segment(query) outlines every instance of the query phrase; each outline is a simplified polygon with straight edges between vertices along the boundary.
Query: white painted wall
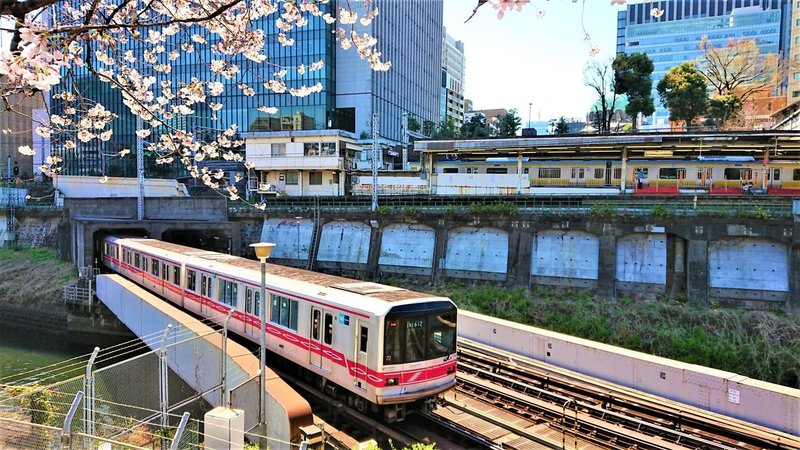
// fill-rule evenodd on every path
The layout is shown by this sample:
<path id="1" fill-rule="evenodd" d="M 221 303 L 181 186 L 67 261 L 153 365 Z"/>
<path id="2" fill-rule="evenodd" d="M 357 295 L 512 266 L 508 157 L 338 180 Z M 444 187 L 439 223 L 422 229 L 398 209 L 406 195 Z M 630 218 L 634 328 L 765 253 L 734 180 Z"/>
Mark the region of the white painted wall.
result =
<path id="1" fill-rule="evenodd" d="M 105 183 L 100 182 L 101 178 L 96 176 L 58 176 L 53 179 L 54 187 L 67 198 L 96 198 L 119 197 L 138 197 L 138 183 L 137 178 L 109 177 Z M 185 186 L 175 180 L 161 179 L 145 179 L 144 188 L 144 197 L 184 197 L 189 195 Z"/>

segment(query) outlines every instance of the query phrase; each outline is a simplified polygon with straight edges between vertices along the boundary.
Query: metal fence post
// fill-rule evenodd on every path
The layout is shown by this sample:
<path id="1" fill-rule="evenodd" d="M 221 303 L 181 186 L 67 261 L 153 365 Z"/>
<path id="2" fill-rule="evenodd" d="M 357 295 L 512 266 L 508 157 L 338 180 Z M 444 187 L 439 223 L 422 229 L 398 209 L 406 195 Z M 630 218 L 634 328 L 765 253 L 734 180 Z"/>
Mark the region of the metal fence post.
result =
<path id="1" fill-rule="evenodd" d="M 78 391 L 73 401 L 66 416 L 62 431 L 61 440 L 61 448 L 67 450 L 71 448 L 71 431 L 70 431 L 72 420 L 76 411 L 82 400 L 84 395 L 83 391 Z"/>
<path id="2" fill-rule="evenodd" d="M 84 407 L 84 432 L 88 435 L 94 435 L 95 431 L 94 427 L 95 421 L 95 398 L 94 377 L 92 369 L 95 360 L 101 348 L 95 347 L 89 360 L 86 367 L 86 372 L 84 382 L 84 391 L 86 395 Z"/>
<path id="3" fill-rule="evenodd" d="M 168 406 L 168 367 L 166 353 L 166 345 L 168 335 L 172 328 L 170 323 L 165 329 L 162 336 L 161 347 L 159 357 L 160 357 L 159 374 L 161 420 L 160 422 L 162 431 L 166 430 L 168 418 L 167 414 Z"/>
<path id="4" fill-rule="evenodd" d="M 184 431 L 190 415 L 189 411 L 184 413 L 177 428 L 170 447 L 170 450 L 178 450 L 181 438 Z"/>
<path id="5" fill-rule="evenodd" d="M 227 408 L 229 405 L 229 393 L 227 387 L 227 351 L 228 329 L 228 323 L 232 316 L 235 309 L 230 309 L 224 322 L 222 337 L 221 369 L 221 406 Z"/>

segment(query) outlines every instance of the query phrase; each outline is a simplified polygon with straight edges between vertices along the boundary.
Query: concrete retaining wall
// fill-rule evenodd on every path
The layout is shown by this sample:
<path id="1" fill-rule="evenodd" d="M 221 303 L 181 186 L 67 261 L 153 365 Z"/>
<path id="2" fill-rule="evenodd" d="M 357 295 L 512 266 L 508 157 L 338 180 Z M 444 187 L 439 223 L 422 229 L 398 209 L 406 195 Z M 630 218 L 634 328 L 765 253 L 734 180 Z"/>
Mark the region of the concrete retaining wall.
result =
<path id="1" fill-rule="evenodd" d="M 667 359 L 490 317 L 466 311 L 459 311 L 458 324 L 458 338 L 465 338 L 525 357 L 545 362 L 566 369 L 717 413 L 751 422 L 796 435 L 800 435 L 800 390 L 755 380 L 732 373 Z"/>
<path id="2" fill-rule="evenodd" d="M 533 242 L 531 260 L 531 284 L 552 285 L 569 285 L 579 287 L 595 287 L 598 276 L 599 252 L 599 238 L 587 232 L 562 230 L 542 230 L 536 234 Z"/>

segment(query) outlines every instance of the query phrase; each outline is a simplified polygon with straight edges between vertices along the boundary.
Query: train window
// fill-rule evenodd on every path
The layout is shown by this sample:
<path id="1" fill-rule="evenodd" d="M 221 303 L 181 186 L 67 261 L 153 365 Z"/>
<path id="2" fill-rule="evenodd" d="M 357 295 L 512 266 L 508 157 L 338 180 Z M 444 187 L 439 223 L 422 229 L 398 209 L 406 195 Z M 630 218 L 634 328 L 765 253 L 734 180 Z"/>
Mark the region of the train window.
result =
<path id="1" fill-rule="evenodd" d="M 283 296 L 273 295 L 272 298 L 272 304 L 270 316 L 270 321 L 290 329 L 297 331 L 298 301 Z"/>
<path id="2" fill-rule="evenodd" d="M 443 168 L 443 172 L 441 173 L 458 173 L 458 168 Z"/>
<path id="3" fill-rule="evenodd" d="M 119 260 L 119 248 L 120 247 L 116 246 L 114 248 L 114 255 L 115 259 Z"/>
<path id="4" fill-rule="evenodd" d="M 197 291 L 196 286 L 196 271 L 192 270 L 187 270 L 187 284 L 186 289 L 195 292 Z"/>
<path id="5" fill-rule="evenodd" d="M 781 170 L 779 169 L 773 169 L 773 175 L 772 180 L 776 181 L 780 181 L 781 175 Z"/>
<path id="6" fill-rule="evenodd" d="M 172 283 L 176 285 L 180 285 L 181 275 L 181 271 L 180 267 L 174 265 L 173 270 L 173 276 Z"/>
<path id="7" fill-rule="evenodd" d="M 333 317 L 331 313 L 326 313 L 324 321 L 324 343 L 328 345 L 332 344 L 333 322 Z"/>
<path id="8" fill-rule="evenodd" d="M 800 169 L 793 169 L 793 178 L 792 176 L 793 181 L 799 181 L 800 179 Z"/>
<path id="9" fill-rule="evenodd" d="M 413 318 L 409 317 L 405 322 L 406 327 L 405 330 L 406 333 L 404 363 L 410 363 L 424 360 L 426 357 L 426 349 L 427 345 L 426 332 L 426 317 L 417 317 Z"/>
<path id="10" fill-rule="evenodd" d="M 137 253 L 135 253 L 134 256 L 134 265 L 136 269 L 140 268 L 140 255 Z"/>
<path id="11" fill-rule="evenodd" d="M 230 305 L 231 307 L 236 308 L 237 304 L 238 284 L 235 282 L 223 279 L 220 279 L 219 297 L 219 301 L 224 304 Z"/>
<path id="12" fill-rule="evenodd" d="M 614 168 L 613 171 L 613 179 L 621 179 L 622 175 L 622 169 L 620 168 Z"/>
<path id="13" fill-rule="evenodd" d="M 752 170 L 748 168 L 724 168 L 724 180 L 752 180 Z"/>
<path id="14" fill-rule="evenodd" d="M 523 167 L 523 174 L 529 174 L 529 168 L 525 167 L 524 169 Z"/>
<path id="15" fill-rule="evenodd" d="M 320 326 L 321 312 L 315 309 L 312 313 L 312 339 L 319 341 L 319 330 Z"/>
<path id="16" fill-rule="evenodd" d="M 210 289 L 207 289 L 207 284 L 210 280 L 205 274 L 201 274 L 201 295 L 203 296 L 207 296 L 207 292 L 210 293 Z"/>
<path id="17" fill-rule="evenodd" d="M 253 294 L 254 299 L 253 314 L 258 317 L 260 317 L 261 305 L 260 292 L 254 292 L 254 296 Z"/>
<path id="18" fill-rule="evenodd" d="M 367 351 L 368 332 L 368 328 L 365 326 L 361 326 L 360 339 L 360 351 L 366 353 Z"/>
<path id="19" fill-rule="evenodd" d="M 602 168 L 595 168 L 594 171 L 594 179 L 603 179 L 604 177 L 604 169 Z"/>
<path id="20" fill-rule="evenodd" d="M 252 313 L 252 311 L 253 289 L 248 287 L 246 288 L 245 299 L 245 311 L 248 315 Z"/>
<path id="21" fill-rule="evenodd" d="M 682 168 L 659 168 L 659 179 L 672 180 L 680 179 L 681 180 L 685 179 L 686 169 Z"/>
<path id="22" fill-rule="evenodd" d="M 401 331 L 399 326 L 400 322 L 399 320 L 387 320 L 386 325 L 384 343 L 384 364 L 393 364 L 402 363 L 401 356 L 401 347 L 400 343 L 401 335 Z"/>
<path id="23" fill-rule="evenodd" d="M 561 178 L 561 168 L 539 168 L 539 178 L 546 179 L 556 179 Z"/>
<path id="24" fill-rule="evenodd" d="M 169 266 L 165 263 L 163 263 L 162 266 L 162 276 L 164 280 L 169 281 Z"/>
<path id="25" fill-rule="evenodd" d="M 466 173 L 471 174 L 472 172 L 472 168 L 468 167 L 467 169 L 466 167 Z"/>
<path id="26" fill-rule="evenodd" d="M 151 274 L 157 277 L 159 276 L 159 269 L 160 265 L 158 260 L 152 259 L 151 262 Z"/>
<path id="27" fill-rule="evenodd" d="M 455 352 L 456 328 L 456 312 L 448 312 L 433 316 L 430 325 L 430 340 L 429 344 L 430 358 L 444 357 Z"/>
<path id="28" fill-rule="evenodd" d="M 486 173 L 489 174 L 505 174 L 509 173 L 507 168 L 502 168 L 492 167 L 486 169 Z"/>

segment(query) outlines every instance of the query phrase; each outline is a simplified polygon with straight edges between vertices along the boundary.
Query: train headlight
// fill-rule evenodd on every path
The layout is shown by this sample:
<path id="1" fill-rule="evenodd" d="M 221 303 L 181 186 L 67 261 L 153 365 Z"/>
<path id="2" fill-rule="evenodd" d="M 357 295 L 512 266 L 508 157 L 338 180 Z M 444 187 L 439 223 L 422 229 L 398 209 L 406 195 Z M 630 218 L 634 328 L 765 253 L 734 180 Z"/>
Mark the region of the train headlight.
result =
<path id="1" fill-rule="evenodd" d="M 387 378 L 385 385 L 388 386 L 395 386 L 398 384 L 399 380 L 398 378 L 389 378 L 388 380 Z"/>

